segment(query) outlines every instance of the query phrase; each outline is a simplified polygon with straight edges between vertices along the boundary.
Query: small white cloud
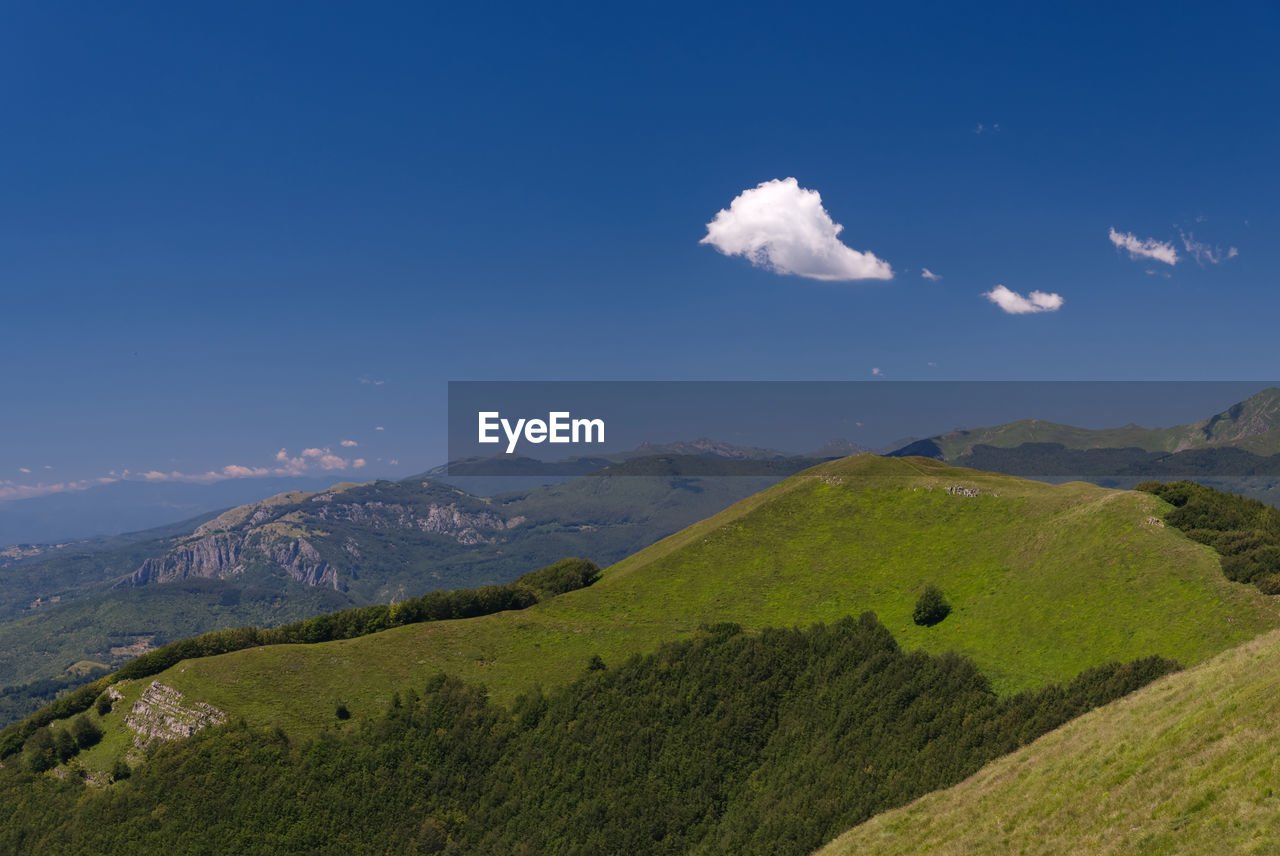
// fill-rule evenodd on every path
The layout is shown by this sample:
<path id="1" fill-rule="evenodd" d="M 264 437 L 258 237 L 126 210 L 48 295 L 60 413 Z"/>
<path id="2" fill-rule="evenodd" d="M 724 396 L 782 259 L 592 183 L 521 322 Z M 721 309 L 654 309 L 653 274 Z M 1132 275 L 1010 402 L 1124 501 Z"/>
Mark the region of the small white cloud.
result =
<path id="1" fill-rule="evenodd" d="M 351 440 L 345 439 L 340 441 L 340 446 L 347 448 L 353 448 L 358 446 L 358 442 Z"/>
<path id="2" fill-rule="evenodd" d="M 1239 252 L 1237 248 L 1233 246 L 1228 248 L 1227 258 L 1234 258 L 1238 256 Z"/>
<path id="3" fill-rule="evenodd" d="M 353 468 L 359 469 L 366 465 L 366 460 L 362 458 L 356 458 L 352 463 Z"/>
<path id="4" fill-rule="evenodd" d="M 982 295 L 1009 314 L 1024 314 L 1057 311 L 1065 301 L 1059 294 L 1033 291 L 1026 297 L 1001 285 L 997 285 L 990 291 Z"/>
<path id="5" fill-rule="evenodd" d="M 938 281 L 942 279 L 942 276 L 935 273 L 926 267 L 922 269 L 921 277 L 933 281 Z"/>
<path id="6" fill-rule="evenodd" d="M 752 265 L 780 274 L 788 274 L 825 281 L 840 281 L 864 279 L 892 279 L 893 273 L 890 265 L 869 252 L 863 253 L 846 246 L 838 237 L 844 227 L 834 222 L 823 207 L 819 192 L 800 187 L 795 178 L 762 182 L 757 187 L 743 191 L 707 225 L 707 234 L 699 243 L 709 244 L 725 255 L 746 257 Z"/>
<path id="7" fill-rule="evenodd" d="M 374 430 L 377 432 L 382 432 L 386 429 L 382 426 L 376 426 Z"/>
<path id="8" fill-rule="evenodd" d="M 883 376 L 883 370 L 879 367 L 873 367 L 871 370 L 871 374 L 874 376 Z"/>
<path id="9" fill-rule="evenodd" d="M 31 472 L 30 468 L 24 467 L 19 467 L 18 471 L 25 474 L 30 474 Z"/>
<path id="10" fill-rule="evenodd" d="M 1000 126 L 997 122 L 990 125 L 986 125 L 983 123 L 977 123 L 973 130 L 973 133 L 980 135 L 984 133 L 995 133 L 1000 130 Z"/>
<path id="11" fill-rule="evenodd" d="M 1131 259 L 1146 258 L 1172 265 L 1176 264 L 1179 258 L 1175 249 L 1171 243 L 1161 242 L 1151 238 L 1144 240 L 1138 238 L 1132 233 L 1120 233 L 1112 227 L 1109 230 L 1109 239 L 1116 247 L 1127 251 Z"/>
<path id="12" fill-rule="evenodd" d="M 383 386 L 387 381 L 365 377 L 359 378 L 359 382 L 364 385 Z"/>
<path id="13" fill-rule="evenodd" d="M 926 364 L 930 367 L 936 367 L 938 364 L 934 361 L 930 361 Z"/>
<path id="14" fill-rule="evenodd" d="M 266 468 L 260 467 L 251 467 L 232 464 L 223 467 L 220 473 L 227 478 L 237 478 L 258 477 L 267 475 L 270 471 Z"/>
<path id="15" fill-rule="evenodd" d="M 286 449 L 281 449 L 275 454 L 275 459 L 280 466 L 274 468 L 271 472 L 278 475 L 300 475 L 315 465 L 324 470 L 339 470 L 344 469 L 351 464 L 348 460 L 333 454 L 329 448 L 312 448 L 305 448 L 298 457 L 290 457 Z"/>
<path id="16" fill-rule="evenodd" d="M 398 466 L 400 462 L 399 461 L 398 459 L 391 459 L 389 463 L 392 466 Z"/>
<path id="17" fill-rule="evenodd" d="M 48 465 L 44 465 L 43 468 L 45 470 L 52 470 L 54 466 Z"/>

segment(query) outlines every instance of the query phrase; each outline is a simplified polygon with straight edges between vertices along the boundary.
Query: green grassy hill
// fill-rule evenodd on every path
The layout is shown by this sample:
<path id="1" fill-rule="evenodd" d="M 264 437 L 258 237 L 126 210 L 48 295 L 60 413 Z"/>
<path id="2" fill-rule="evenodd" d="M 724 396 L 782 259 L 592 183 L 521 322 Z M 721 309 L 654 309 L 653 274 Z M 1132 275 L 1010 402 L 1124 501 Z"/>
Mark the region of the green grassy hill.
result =
<path id="1" fill-rule="evenodd" d="M 1280 706 L 1274 678 L 1280 671 L 1280 633 L 1273 632 L 1077 719 L 1019 751 L 989 764 L 963 783 L 878 816 L 849 831 L 820 852 L 822 856 L 854 854 L 1054 854 L 1269 854 L 1277 851 L 1275 820 L 1280 810 L 1280 745 L 1275 738 Z"/>
<path id="2" fill-rule="evenodd" d="M 1280 624 L 1276 603 L 1251 588 L 1224 580 L 1216 553 L 1163 526 L 1157 516 L 1168 506 L 1149 494 L 1111 491 L 1081 483 L 1053 486 L 1007 476 L 957 469 L 933 460 L 857 457 L 821 465 L 757 494 L 610 567 L 595 585 L 518 612 L 404 627 L 366 637 L 308 646 L 274 646 L 181 663 L 157 677 L 160 682 L 254 724 L 278 724 L 292 734 L 316 733 L 332 726 L 335 700 L 344 701 L 356 720 L 382 711 L 397 688 L 421 684 L 440 671 L 486 686 L 502 704 L 535 685 L 560 685 L 572 680 L 595 653 L 611 664 L 692 633 L 702 624 L 733 620 L 748 629 L 828 622 L 873 609 L 905 648 L 941 652 L 952 649 L 971 656 L 1002 693 L 1068 680 L 1090 665 L 1159 653 L 1191 665 Z M 951 616 L 933 628 L 912 624 L 912 605 L 926 583 L 938 584 L 954 607 Z"/>

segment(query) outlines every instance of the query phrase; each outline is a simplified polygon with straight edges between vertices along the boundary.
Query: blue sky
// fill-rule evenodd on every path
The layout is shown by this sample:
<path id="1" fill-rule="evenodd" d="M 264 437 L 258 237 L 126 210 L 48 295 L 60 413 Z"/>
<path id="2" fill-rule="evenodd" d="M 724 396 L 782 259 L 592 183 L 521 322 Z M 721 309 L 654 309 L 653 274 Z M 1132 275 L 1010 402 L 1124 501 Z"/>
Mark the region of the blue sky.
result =
<path id="1" fill-rule="evenodd" d="M 232 468 L 319 470 L 326 454 L 342 477 L 407 474 L 443 458 L 448 379 L 870 379 L 1101 379 L 1263 379 L 1280 376 L 1275 340 L 1280 77 L 1275 59 L 1280 13 L 1266 6 L 1066 4 L 1066 8 L 924 4 L 765 6 L 474 4 L 91 4 L 9 4 L 0 25 L 5 133 L 0 134 L 0 402 L 0 490 L 14 498 L 51 485 L 147 473 L 195 475 Z M 716 213 L 758 183 L 789 178 L 817 193 L 846 246 L 889 263 L 894 278 L 830 282 L 773 272 L 700 243 Z M 997 287 L 1062 297 L 1056 311 L 1011 315 L 983 296 Z M 1108 239 L 1110 229 L 1173 247 L 1177 264 L 1132 257 Z M 1197 260 L 1186 240 L 1221 254 Z"/>

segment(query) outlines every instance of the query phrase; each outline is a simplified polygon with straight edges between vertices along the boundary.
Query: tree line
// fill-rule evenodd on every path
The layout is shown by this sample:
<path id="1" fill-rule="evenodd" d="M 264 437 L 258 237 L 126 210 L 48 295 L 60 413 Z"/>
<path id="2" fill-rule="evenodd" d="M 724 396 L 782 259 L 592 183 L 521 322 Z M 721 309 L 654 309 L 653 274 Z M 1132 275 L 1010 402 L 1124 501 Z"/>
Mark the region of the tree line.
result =
<path id="1" fill-rule="evenodd" d="M 1149 481 L 1137 485 L 1137 489 L 1154 494 L 1175 507 L 1165 518 L 1165 522 L 1181 530 L 1194 540 L 1212 547 L 1222 556 L 1221 564 L 1224 575 L 1234 581 L 1252 584 L 1265 594 L 1280 594 L 1280 510 L 1256 500 L 1224 492 L 1186 480 L 1168 483 Z"/>

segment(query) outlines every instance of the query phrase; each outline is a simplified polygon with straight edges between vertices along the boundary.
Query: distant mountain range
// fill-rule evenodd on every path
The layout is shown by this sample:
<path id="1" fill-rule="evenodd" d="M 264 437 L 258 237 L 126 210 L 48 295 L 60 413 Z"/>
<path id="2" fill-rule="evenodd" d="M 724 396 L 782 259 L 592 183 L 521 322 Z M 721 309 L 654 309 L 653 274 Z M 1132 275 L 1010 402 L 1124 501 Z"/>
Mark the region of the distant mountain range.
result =
<path id="1" fill-rule="evenodd" d="M 889 454 L 893 456 L 924 456 L 956 465 L 1031 477 L 1075 478 L 1123 488 L 1145 479 L 1191 479 L 1280 505 L 1280 389 L 1270 388 L 1196 423 L 1165 428 L 1146 428 L 1135 425 L 1106 429 L 1090 429 L 1030 419 L 990 427 L 956 431 L 913 442 Z"/>
<path id="2" fill-rule="evenodd" d="M 892 453 L 896 456 L 917 455 L 952 461 L 974 453 L 980 447 L 1008 449 L 1030 444 L 1049 444 L 1072 450 L 1133 449 L 1154 453 L 1177 454 L 1194 450 L 1235 448 L 1263 458 L 1280 453 L 1280 389 L 1268 388 L 1220 413 L 1194 423 L 1166 428 L 1146 428 L 1132 424 L 1117 428 L 1089 429 L 1032 419 L 1026 419 L 991 427 L 954 431 L 908 444 Z"/>

